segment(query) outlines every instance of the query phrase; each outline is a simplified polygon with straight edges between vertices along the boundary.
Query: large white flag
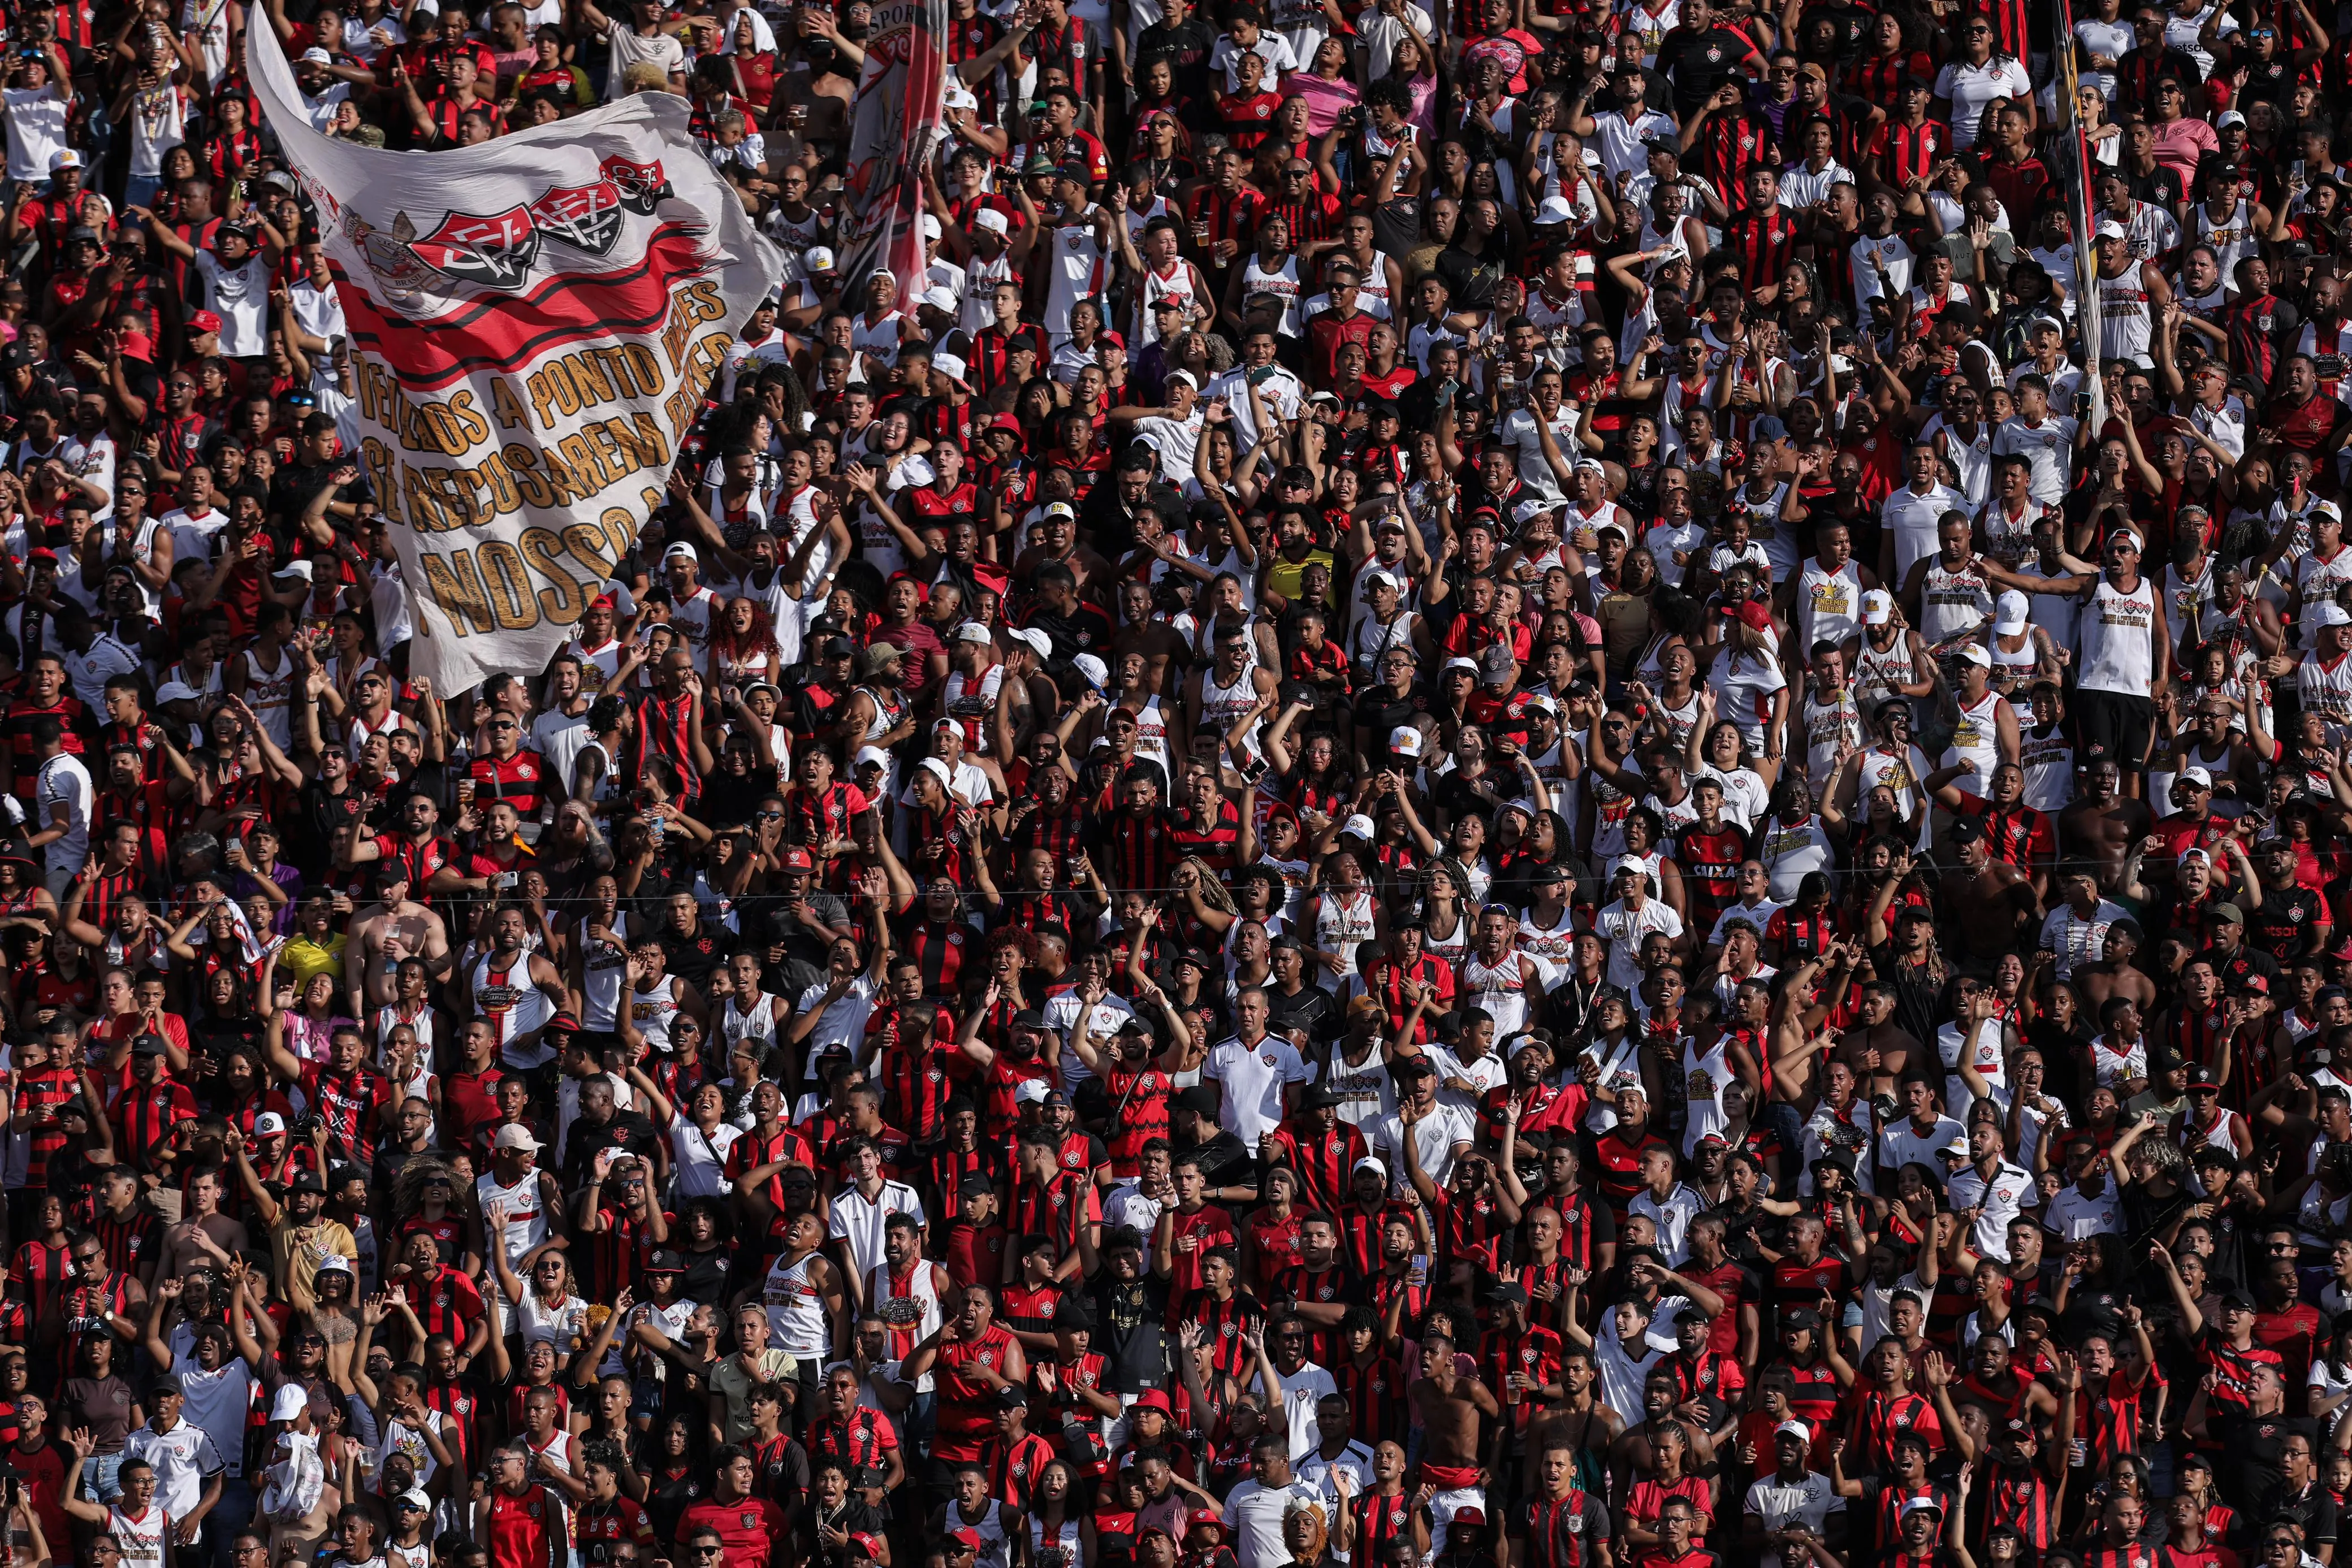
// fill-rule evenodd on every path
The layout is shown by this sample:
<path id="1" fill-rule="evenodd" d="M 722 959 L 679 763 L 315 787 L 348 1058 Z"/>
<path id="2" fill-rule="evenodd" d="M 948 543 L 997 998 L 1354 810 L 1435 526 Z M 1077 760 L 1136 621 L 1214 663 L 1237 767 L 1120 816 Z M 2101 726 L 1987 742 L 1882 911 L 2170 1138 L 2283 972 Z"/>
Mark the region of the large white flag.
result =
<path id="1" fill-rule="evenodd" d="M 458 151 L 390 152 L 329 138 L 311 128 L 278 41 L 266 26 L 247 29 L 249 73 L 265 114 L 318 212 L 349 330 L 361 433 L 355 457 L 373 485 L 415 606 L 412 668 L 450 695 L 500 670 L 535 674 L 560 646 L 662 497 L 674 457 L 740 323 L 779 277 L 777 259 L 688 133 L 688 102 L 670 93 L 642 93 L 578 117 Z"/>

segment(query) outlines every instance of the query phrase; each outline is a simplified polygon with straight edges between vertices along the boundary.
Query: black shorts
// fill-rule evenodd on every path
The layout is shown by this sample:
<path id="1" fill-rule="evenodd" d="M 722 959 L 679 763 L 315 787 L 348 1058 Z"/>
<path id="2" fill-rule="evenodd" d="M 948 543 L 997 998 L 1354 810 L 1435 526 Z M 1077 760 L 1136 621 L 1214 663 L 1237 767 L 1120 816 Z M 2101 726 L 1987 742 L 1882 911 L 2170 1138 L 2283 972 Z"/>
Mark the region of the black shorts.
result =
<path id="1" fill-rule="evenodd" d="M 2126 775 L 2146 767 L 2154 727 L 2154 709 L 2150 696 L 2106 691 L 2078 691 L 2073 703 L 2079 737 L 2078 761 L 2095 745 L 2102 747 Z"/>

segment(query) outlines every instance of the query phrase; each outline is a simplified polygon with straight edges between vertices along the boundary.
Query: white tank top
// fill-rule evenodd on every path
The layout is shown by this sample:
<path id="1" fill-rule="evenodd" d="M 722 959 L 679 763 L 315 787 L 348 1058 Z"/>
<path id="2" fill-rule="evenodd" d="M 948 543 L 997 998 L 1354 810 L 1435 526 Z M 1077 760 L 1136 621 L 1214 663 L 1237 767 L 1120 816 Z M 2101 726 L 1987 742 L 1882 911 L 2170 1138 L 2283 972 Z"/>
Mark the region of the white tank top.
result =
<path id="1" fill-rule="evenodd" d="M 478 1211 L 492 1204 L 501 1205 L 506 1212 L 504 1242 L 509 1269 L 526 1253 L 547 1239 L 549 1228 L 536 1169 L 511 1186 L 499 1185 L 494 1170 L 477 1177 Z"/>
<path id="2" fill-rule="evenodd" d="M 108 1527 L 118 1542 L 122 1568 L 163 1568 L 164 1558 L 164 1532 L 170 1518 L 160 1503 L 152 1500 L 143 1516 L 136 1521 L 117 1505 L 108 1508 Z"/>
<path id="3" fill-rule="evenodd" d="M 1895 642 L 1885 651 L 1874 648 L 1865 634 L 1859 648 L 1855 664 L 1853 687 L 1860 710 L 1866 718 L 1886 700 L 1902 695 L 1897 684 L 1912 684 L 1915 672 L 1909 641 L 1898 632 Z"/>
<path id="4" fill-rule="evenodd" d="M 2306 653 L 2298 668 L 2296 684 L 2304 709 L 2324 715 L 2331 742 L 2339 741 L 2352 725 L 2352 654 L 2340 655 L 2332 664 L 2320 660 L 2315 653 Z"/>
<path id="5" fill-rule="evenodd" d="M 1286 256 L 1279 268 L 1270 271 L 1262 268 L 1255 252 L 1252 251 L 1244 269 L 1243 298 L 1245 302 L 1251 296 L 1266 295 L 1277 297 L 1283 301 L 1283 317 L 1276 335 L 1297 338 L 1301 330 L 1297 311 L 1302 292 L 1296 256 Z"/>
<path id="6" fill-rule="evenodd" d="M 2192 208 L 2197 241 L 2210 247 L 2216 254 L 2221 278 L 2230 280 L 2239 261 L 2254 252 L 2255 245 L 2249 204 L 2241 199 L 2226 220 L 2216 223 L 2202 202 Z"/>
<path id="7" fill-rule="evenodd" d="M 2118 589 L 2103 574 L 2078 623 L 2080 671 L 2079 688 L 2146 697 L 2152 690 L 2154 609 L 2157 591 L 2153 580 L 2144 576 L 2129 593 Z"/>
<path id="8" fill-rule="evenodd" d="M 1253 677 L 1255 668 L 1245 668 L 1232 685 L 1220 685 L 1215 681 L 1213 669 L 1203 671 L 1201 705 L 1202 730 L 1221 737 L 1244 714 L 1258 705 L 1258 694 Z M 1245 748 L 1255 753 L 1263 721 L 1252 724 L 1244 738 Z"/>
<path id="9" fill-rule="evenodd" d="M 977 1520 L 966 1519 L 960 1502 L 950 1500 L 947 1525 L 950 1530 L 971 1529 L 981 1539 L 981 1547 L 976 1558 L 976 1568 L 1008 1568 L 1007 1536 L 1003 1521 L 1003 1505 L 992 1499 L 987 1502 L 983 1514 Z"/>
<path id="10" fill-rule="evenodd" d="M 2030 685 L 2038 664 L 2038 653 L 2029 624 L 2022 647 L 2012 650 L 2002 647 L 2003 639 L 1998 636 L 1992 639 L 1989 651 L 1992 659 L 1991 680 L 1994 690 L 2013 699 L 2021 697 Z"/>
<path id="11" fill-rule="evenodd" d="M 1424 929 L 1423 945 L 1425 951 L 1444 960 L 1459 972 L 1469 950 L 1470 925 L 1467 917 L 1457 913 L 1454 928 L 1449 935 L 1441 937 L 1433 931 Z"/>
<path id="12" fill-rule="evenodd" d="M 266 731 L 282 749 L 291 748 L 290 706 L 295 670 L 289 653 L 281 648 L 276 670 L 263 671 L 248 648 L 242 655 L 247 674 L 247 701 Z"/>
<path id="13" fill-rule="evenodd" d="M 1931 646 L 1969 633 L 1984 624 L 1992 615 L 1994 605 L 1988 582 L 1972 562 L 1956 572 L 1931 559 L 1922 584 L 1922 636 Z"/>
<path id="14" fill-rule="evenodd" d="M 1137 714 L 1136 755 L 1155 759 L 1172 776 L 1173 770 L 1167 743 L 1167 714 L 1160 695 L 1153 694 Z"/>
<path id="15" fill-rule="evenodd" d="M 1517 952 L 1509 952 L 1500 965 L 1489 967 L 1474 954 L 1466 956 L 1458 967 L 1458 994 L 1465 1005 L 1480 1007 L 1493 1018 L 1495 1039 L 1501 1040 L 1519 1030 L 1525 1023 L 1528 1008 Z"/>
<path id="16" fill-rule="evenodd" d="M 435 1057 L 434 1010 L 429 1005 L 423 1008 L 413 1017 L 404 1014 L 396 1003 L 384 1005 L 376 1009 L 373 1044 L 377 1061 L 381 1064 L 384 1044 L 394 1026 L 406 1024 L 411 1028 L 420 1046 L 419 1061 L 429 1063 Z"/>
<path id="17" fill-rule="evenodd" d="M 2141 258 L 2134 256 L 2124 275 L 2115 277 L 2100 277 L 2097 281 L 2102 310 L 2102 359 L 2128 359 L 2143 368 L 2153 366 L 2149 352 L 2150 320 Z"/>
<path id="18" fill-rule="evenodd" d="M 503 1064 L 517 1071 L 532 1071 L 554 1057 L 554 1048 L 542 1042 L 525 1046 L 515 1043 L 520 1036 L 542 1028 L 554 1010 L 549 999 L 530 978 L 530 951 L 525 948 L 514 954 L 510 962 L 500 967 L 496 953 L 487 954 L 478 961 L 472 973 L 473 1000 L 476 1012 L 488 1018 L 499 1030 Z"/>
<path id="19" fill-rule="evenodd" d="M 1148 344 L 1158 340 L 1155 322 L 1150 307 L 1160 299 L 1177 300 L 1187 323 L 1201 302 L 1191 266 L 1181 258 L 1172 265 L 1171 272 L 1165 277 L 1147 267 L 1143 279 L 1142 296 L 1137 306 L 1137 334 L 1139 341 Z"/>
<path id="20" fill-rule="evenodd" d="M 1352 638 L 1351 661 L 1358 682 L 1369 685 L 1379 680 L 1379 663 L 1392 647 L 1414 653 L 1412 633 L 1417 619 L 1412 612 L 1401 609 L 1393 622 L 1383 623 L 1369 614 L 1358 622 Z"/>
<path id="21" fill-rule="evenodd" d="M 1548 927 L 1538 924 L 1531 913 L 1519 921 L 1517 946 L 1519 951 L 1559 966 L 1565 966 L 1570 957 L 1576 929 L 1572 908 L 1564 908 L 1556 921 Z"/>
<path id="22" fill-rule="evenodd" d="M 1800 713 L 1805 734 L 1807 778 L 1817 790 L 1833 775 L 1840 742 L 1857 749 L 1862 745 L 1864 729 L 1861 711 L 1851 687 L 1843 688 L 1826 704 L 1818 700 L 1809 681 Z"/>
<path id="23" fill-rule="evenodd" d="M 671 1051 L 670 1034 L 671 1023 L 679 1009 L 672 988 L 674 977 L 666 974 L 653 991 L 633 990 L 631 994 L 631 1017 L 634 1026 L 646 1037 L 653 1049 L 664 1052 Z"/>
<path id="24" fill-rule="evenodd" d="M 1967 761 L 1974 771 L 1964 786 L 1981 798 L 1989 796 L 1990 775 L 1999 762 L 1997 712 L 2003 699 L 1997 692 L 1990 691 L 1974 706 L 1960 705 L 1956 697 L 1959 717 L 1945 760 L 1948 765 L 1956 761 Z"/>
<path id="25" fill-rule="evenodd" d="M 2024 803 L 2037 810 L 2052 812 L 2074 796 L 2074 754 L 2062 728 L 2039 736 L 2029 727 L 2021 731 L 2021 765 L 2025 775 Z"/>
<path id="26" fill-rule="evenodd" d="M 1806 655 L 1815 643 L 1826 640 L 1838 644 L 1861 632 L 1860 601 L 1863 591 L 1857 569 L 1850 559 L 1834 573 L 1822 571 L 1817 559 L 1808 559 L 1803 566 L 1795 601 L 1800 622 L 1799 655 Z"/>
<path id="27" fill-rule="evenodd" d="M 1342 957 L 1341 977 L 1357 973 L 1356 949 L 1360 944 L 1373 940 L 1377 933 L 1372 895 L 1369 887 L 1360 888 L 1354 898 L 1343 903 L 1335 890 L 1326 887 L 1318 900 L 1315 938 L 1318 951 L 1337 953 Z M 1336 989 L 1338 978 L 1318 968 L 1318 978 L 1328 989 Z"/>
<path id="28" fill-rule="evenodd" d="M 1696 1052 L 1695 1040 L 1685 1036 L 1680 1041 L 1680 1066 L 1685 1078 L 1686 1103 L 1686 1121 L 1684 1137 L 1685 1156 L 1695 1150 L 1699 1139 L 1711 1134 L 1721 1135 L 1728 1124 L 1729 1117 L 1723 1104 L 1723 1090 L 1734 1075 L 1727 1056 L 1728 1033 L 1719 1036 L 1712 1048 L 1703 1054 Z"/>
<path id="29" fill-rule="evenodd" d="M 1380 320 L 1388 321 L 1394 319 L 1394 302 L 1389 283 L 1388 256 L 1375 249 L 1369 263 L 1364 267 L 1358 291 L 1358 308 Z"/>
<path id="30" fill-rule="evenodd" d="M 1572 1061 L 1563 1082 L 1580 1081 L 1580 1062 L 1588 1059 L 1599 1063 L 1598 1084 L 1613 1092 L 1641 1087 L 1640 1059 L 1642 1041 L 1639 1033 L 1630 1030 L 1624 1039 L 1612 1049 L 1603 1039 L 1597 1039 L 1588 1045 L 1576 1061 Z M 1612 1107 L 1595 1100 L 1590 1103 L 1583 1124 L 1587 1131 L 1596 1135 L 1608 1132 L 1621 1120 Z"/>
<path id="31" fill-rule="evenodd" d="M 1805 876 L 1815 870 L 1828 871 L 1833 861 L 1833 850 L 1816 816 L 1809 815 L 1803 822 L 1791 826 L 1775 813 L 1759 822 L 1756 838 L 1756 856 L 1767 866 L 1771 898 L 1784 902 L 1794 901 Z"/>
<path id="32" fill-rule="evenodd" d="M 577 936 L 583 946 L 584 991 L 583 1026 L 587 1030 L 604 1032 L 616 1030 L 621 995 L 626 985 L 627 953 L 623 946 L 588 937 L 583 926 Z M 616 911 L 608 928 L 626 941 L 628 926 L 626 911 Z"/>
<path id="33" fill-rule="evenodd" d="M 762 1301 L 769 1316 L 771 1333 L 778 1346 L 797 1357 L 816 1357 L 820 1362 L 829 1354 L 830 1330 L 824 1296 L 809 1277 L 810 1264 L 819 1254 L 813 1253 L 787 1268 L 781 1256 L 772 1263 L 762 1286 Z"/>
<path id="34" fill-rule="evenodd" d="M 929 1259 L 918 1258 L 905 1281 L 894 1280 L 887 1260 L 875 1265 L 868 1277 L 866 1297 L 870 1312 L 893 1330 L 910 1333 L 917 1343 L 939 1329 L 943 1319 L 940 1305 L 935 1291 L 932 1263 Z M 918 1381 L 917 1393 L 929 1392 L 934 1386 L 930 1374 Z"/>

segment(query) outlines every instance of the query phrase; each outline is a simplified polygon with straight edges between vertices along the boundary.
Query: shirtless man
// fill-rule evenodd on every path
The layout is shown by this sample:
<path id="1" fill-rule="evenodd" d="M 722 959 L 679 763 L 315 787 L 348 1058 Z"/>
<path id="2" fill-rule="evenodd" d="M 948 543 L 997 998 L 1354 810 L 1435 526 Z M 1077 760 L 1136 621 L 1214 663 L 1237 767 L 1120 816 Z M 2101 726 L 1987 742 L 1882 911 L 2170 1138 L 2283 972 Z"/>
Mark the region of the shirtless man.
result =
<path id="1" fill-rule="evenodd" d="M 2136 922 L 2121 921 L 2110 926 L 2105 936 L 2102 957 L 2095 962 L 2074 964 L 2070 979 L 2083 998 L 2084 1006 L 2094 1017 L 2110 997 L 2122 995 L 2136 1003 L 2144 1018 L 2154 1016 L 2159 997 L 2153 979 L 2132 962 L 2144 940 Z"/>
<path id="2" fill-rule="evenodd" d="M 1622 1417 L 1598 1400 L 1596 1372 L 1589 1348 L 1568 1344 L 1561 1353 L 1559 1377 L 1565 1396 L 1546 1410 L 1528 1437 L 1523 1471 L 1528 1480 L 1543 1479 L 1548 1464 L 1545 1456 L 1564 1449 L 1571 1458 L 1570 1467 L 1578 1484 L 1589 1491 L 1600 1491 L 1609 1452 L 1626 1427 Z M 1583 1270 L 1571 1270 L 1580 1285 L 1584 1281 Z"/>
<path id="3" fill-rule="evenodd" d="M 1896 997 L 1891 988 L 1872 984 L 1862 994 L 1860 1027 L 1845 1030 L 1839 1038 L 1838 1057 L 1850 1068 L 1857 1081 L 1868 1083 L 1873 1095 L 1892 1093 L 1904 1071 L 1921 1050 L 1919 1042 L 1893 1021 Z"/>
<path id="4" fill-rule="evenodd" d="M 351 1016 L 364 1019 L 398 999 L 397 969 L 403 957 L 421 956 L 433 980 L 445 980 L 453 962 L 444 921 L 436 912 L 410 900 L 410 882 L 398 859 L 379 860 L 375 879 L 378 902 L 354 917 L 343 956 L 343 983 Z"/>
<path id="5" fill-rule="evenodd" d="M 1443 1327 L 1431 1327 L 1423 1339 L 1423 1375 L 1413 1380 L 1408 1393 L 1425 1432 L 1422 1474 L 1434 1492 L 1430 1501 L 1434 1523 L 1431 1551 L 1442 1554 L 1451 1518 L 1462 1509 L 1486 1507 L 1478 1440 L 1481 1416 L 1500 1419 L 1501 1406 L 1494 1393 L 1479 1381 L 1475 1360 L 1466 1354 L 1457 1358 L 1453 1339 Z"/>
<path id="6" fill-rule="evenodd" d="M 2100 895 L 2111 898 L 2122 891 L 2126 878 L 2126 867 L 2133 847 L 2151 831 L 2155 815 L 2144 800 L 2121 793 L 2121 769 L 2114 756 L 2095 756 L 2087 767 L 2084 796 L 2063 808 L 2058 816 L 2062 858 L 2094 864 Z"/>
<path id="7" fill-rule="evenodd" d="M 239 1221 L 221 1213 L 222 1178 L 217 1169 L 198 1169 L 188 1178 L 184 1218 L 165 1229 L 157 1279 L 177 1278 L 198 1267 L 226 1268 L 248 1246 L 247 1228 Z"/>
<path id="8" fill-rule="evenodd" d="M 1993 858 L 1981 824 L 1975 818 L 1962 817 L 1954 821 L 1948 835 L 1958 862 L 1956 870 L 1945 877 L 1939 889 L 1946 930 L 1958 934 L 1967 967 L 1989 970 L 2022 941 L 2037 934 L 2042 912 L 2029 875 L 2013 865 Z"/>

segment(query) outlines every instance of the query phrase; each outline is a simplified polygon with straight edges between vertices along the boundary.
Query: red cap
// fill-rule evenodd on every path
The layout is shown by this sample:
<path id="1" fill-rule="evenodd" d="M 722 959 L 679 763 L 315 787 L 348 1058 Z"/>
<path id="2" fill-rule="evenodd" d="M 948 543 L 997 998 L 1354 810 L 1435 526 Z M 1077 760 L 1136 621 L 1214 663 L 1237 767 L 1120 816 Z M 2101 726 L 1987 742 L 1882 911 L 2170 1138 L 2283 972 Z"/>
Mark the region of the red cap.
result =
<path id="1" fill-rule="evenodd" d="M 215 313 L 209 310 L 199 310 L 190 317 L 187 323 L 188 330 L 199 333 L 218 332 L 222 326 L 222 319 Z"/>
<path id="2" fill-rule="evenodd" d="M 1024 434 L 1017 418 L 1010 413 L 999 413 L 985 427 L 989 430 L 1003 430 L 1022 437 Z"/>
<path id="3" fill-rule="evenodd" d="M 1486 1521 L 1485 1514 L 1481 1509 L 1471 1507 L 1456 1511 L 1452 1516 L 1450 1523 L 1458 1526 L 1483 1526 Z"/>
<path id="4" fill-rule="evenodd" d="M 1748 600 L 1738 608 L 1738 620 L 1759 632 L 1771 630 L 1771 616 L 1768 606 L 1760 601 Z"/>
<path id="5" fill-rule="evenodd" d="M 983 1549 L 984 1543 L 978 1531 L 967 1527 L 950 1531 L 950 1540 L 976 1552 Z"/>
<path id="6" fill-rule="evenodd" d="M 58 556 L 53 549 L 44 546 L 36 548 L 30 551 L 27 558 L 29 561 L 47 560 L 54 565 L 58 559 Z"/>
<path id="7" fill-rule="evenodd" d="M 122 334 L 119 340 L 120 350 L 125 359 L 151 362 L 154 355 L 152 341 L 145 334 L 136 331 L 129 331 Z"/>
<path id="8" fill-rule="evenodd" d="M 786 850 L 782 857 L 782 869 L 788 871 L 814 871 L 814 857 L 806 848 L 794 846 Z"/>
<path id="9" fill-rule="evenodd" d="M 1099 334 L 1098 340 L 1111 344 L 1124 351 L 1127 347 L 1123 335 L 1114 330 L 1105 330 Z"/>
<path id="10" fill-rule="evenodd" d="M 1172 1415 L 1172 1409 L 1169 1396 L 1163 1389 L 1150 1389 L 1139 1396 L 1130 1408 L 1157 1410 L 1164 1415 Z"/>
<path id="11" fill-rule="evenodd" d="M 1195 1511 L 1189 1521 L 1188 1531 L 1203 1528 L 1213 1528 L 1223 1535 L 1227 1531 L 1221 1515 L 1213 1509 L 1204 1508 Z"/>
<path id="12" fill-rule="evenodd" d="M 616 601 L 612 594 L 600 594 L 591 601 L 587 608 L 593 609 L 617 610 Z"/>
<path id="13" fill-rule="evenodd" d="M 872 1533 L 858 1531 L 849 1533 L 848 1542 L 854 1550 L 861 1552 L 869 1558 L 878 1560 L 882 1553 L 880 1543 Z"/>

